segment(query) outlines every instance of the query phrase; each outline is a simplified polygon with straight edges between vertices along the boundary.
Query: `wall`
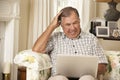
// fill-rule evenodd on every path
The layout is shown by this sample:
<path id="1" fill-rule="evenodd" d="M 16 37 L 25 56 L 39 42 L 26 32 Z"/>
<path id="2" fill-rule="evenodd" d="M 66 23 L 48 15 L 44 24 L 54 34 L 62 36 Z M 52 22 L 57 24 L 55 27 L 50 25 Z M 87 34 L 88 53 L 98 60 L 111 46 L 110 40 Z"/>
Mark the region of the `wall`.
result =
<path id="1" fill-rule="evenodd" d="M 29 12 L 30 4 L 30 0 L 20 0 L 20 21 L 19 34 L 19 51 L 23 50 L 27 48 L 27 44 L 28 40 L 27 41 L 28 37 L 28 33 L 29 27 L 28 28 L 29 24 Z"/>
<path id="2" fill-rule="evenodd" d="M 96 15 L 103 18 L 105 12 L 109 7 L 107 3 L 99 2 L 100 3 L 96 2 Z M 117 7 L 116 5 L 117 9 L 118 10 L 120 11 L 120 3 L 118 3 Z"/>
<path id="3" fill-rule="evenodd" d="M 103 16 L 105 12 L 108 8 L 108 7 L 107 3 L 101 3 L 103 2 L 99 3 L 96 3 L 97 7 L 96 5 L 96 16 L 98 16 L 102 18 L 103 18 Z"/>
<path id="4" fill-rule="evenodd" d="M 19 30 L 18 32 L 19 26 L 19 0 L 0 0 L 0 76 L 0 80 L 3 80 L 1 79 L 2 75 L 1 77 L 2 74 L 1 73 L 6 73 L 3 71 L 7 71 L 7 73 L 10 73 L 10 80 L 17 80 L 17 70 L 15 65 L 13 61 L 14 57 L 16 54 L 17 51 L 18 53 L 18 34 Z M 9 66 L 3 65 L 5 64 L 3 63 L 7 63 L 11 65 Z M 7 67 L 9 67 L 7 69 L 6 66 Z M 9 68 L 11 68 L 9 69 L 8 69 Z"/>
<path id="5" fill-rule="evenodd" d="M 113 40 L 107 40 L 99 39 L 100 42 L 105 50 L 120 50 L 120 39 L 119 41 Z M 99 3 L 95 3 L 97 4 L 97 8 L 96 11 L 97 9 L 97 14 L 96 15 L 102 18 L 103 18 L 105 11 L 109 8 L 107 3 L 101 3 L 103 2 Z M 117 6 L 117 10 L 119 10 L 120 12 L 120 2 Z M 118 23 L 119 26 L 118 27 L 120 28 L 120 18 L 118 22 L 119 24 Z"/>
<path id="6" fill-rule="evenodd" d="M 1 21 L 0 22 L 0 80 L 2 80 L 2 74 L 1 74 L 3 71 L 3 65 L 2 67 L 3 63 L 2 65 L 3 61 L 3 59 L 4 53 L 3 55 L 4 51 L 3 52 L 4 48 L 3 45 L 4 47 L 4 40 L 5 28 L 5 22 Z"/>

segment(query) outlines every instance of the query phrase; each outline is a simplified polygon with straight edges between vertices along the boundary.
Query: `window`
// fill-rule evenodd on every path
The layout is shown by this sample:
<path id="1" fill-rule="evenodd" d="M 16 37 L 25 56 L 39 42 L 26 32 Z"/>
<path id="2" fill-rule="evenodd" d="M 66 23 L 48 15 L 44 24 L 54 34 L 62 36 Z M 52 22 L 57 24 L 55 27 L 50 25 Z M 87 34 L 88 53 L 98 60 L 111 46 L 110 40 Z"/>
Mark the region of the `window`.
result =
<path id="1" fill-rule="evenodd" d="M 60 11 L 63 7 L 70 6 L 77 8 L 80 14 L 81 14 L 82 8 L 82 6 L 83 0 L 58 0 L 57 4 L 58 2 L 58 11 Z"/>

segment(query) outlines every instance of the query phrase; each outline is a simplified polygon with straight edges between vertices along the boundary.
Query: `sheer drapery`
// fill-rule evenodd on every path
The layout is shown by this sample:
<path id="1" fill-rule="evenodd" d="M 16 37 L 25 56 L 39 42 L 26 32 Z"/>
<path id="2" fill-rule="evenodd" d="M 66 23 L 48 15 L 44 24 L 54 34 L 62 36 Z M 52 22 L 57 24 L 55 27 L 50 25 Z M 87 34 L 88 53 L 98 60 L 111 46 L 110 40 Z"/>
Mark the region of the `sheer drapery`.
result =
<path id="1" fill-rule="evenodd" d="M 94 19 L 92 18 L 96 17 L 96 2 L 95 4 L 94 0 L 82 0 L 82 4 L 80 5 L 82 5 L 81 16 L 81 26 L 83 30 L 83 31 L 88 32 L 90 27 L 89 28 L 90 24 L 89 23 L 91 19 Z"/>
<path id="2" fill-rule="evenodd" d="M 72 6 L 78 9 L 78 10 L 80 14 L 81 23 L 81 27 L 83 30 L 84 31 L 88 31 L 89 29 L 88 24 L 91 18 L 95 17 L 96 16 L 95 3 L 93 0 L 68 0 L 64 1 L 66 0 L 31 0 L 30 9 L 30 16 L 29 31 L 28 44 L 28 48 L 31 48 L 35 41 L 41 34 L 46 28 L 49 24 L 51 20 L 52 18 L 53 20 L 53 18 L 60 9 L 66 6 Z M 57 31 L 60 30 L 59 28 Z M 61 5 L 60 3 L 61 1 Z"/>
<path id="3" fill-rule="evenodd" d="M 57 6 L 56 1 L 52 0 L 31 0 L 30 3 L 30 15 L 29 24 L 29 28 L 28 43 L 28 48 L 31 48 L 35 41 L 39 36 L 40 34 L 41 36 L 41 33 L 45 30 L 48 25 L 56 12 L 54 11 L 58 11 L 55 9 L 57 9 L 56 4 Z"/>

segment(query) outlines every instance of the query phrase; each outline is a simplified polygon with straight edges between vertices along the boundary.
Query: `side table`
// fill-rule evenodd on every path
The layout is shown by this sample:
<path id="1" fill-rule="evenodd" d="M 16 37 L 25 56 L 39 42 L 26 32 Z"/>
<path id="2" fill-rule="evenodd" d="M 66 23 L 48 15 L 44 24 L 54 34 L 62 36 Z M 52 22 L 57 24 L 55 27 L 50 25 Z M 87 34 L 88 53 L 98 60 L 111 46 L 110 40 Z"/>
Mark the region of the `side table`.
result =
<path id="1" fill-rule="evenodd" d="M 19 67 L 18 70 L 17 76 L 17 80 L 26 80 L 26 68 L 24 67 Z"/>

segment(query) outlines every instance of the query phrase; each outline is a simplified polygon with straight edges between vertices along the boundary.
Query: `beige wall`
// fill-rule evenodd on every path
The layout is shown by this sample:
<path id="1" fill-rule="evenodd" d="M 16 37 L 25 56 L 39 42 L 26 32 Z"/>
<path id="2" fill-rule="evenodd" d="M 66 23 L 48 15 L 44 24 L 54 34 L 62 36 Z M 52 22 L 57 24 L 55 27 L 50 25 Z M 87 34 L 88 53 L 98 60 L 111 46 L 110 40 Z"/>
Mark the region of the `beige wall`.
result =
<path id="1" fill-rule="evenodd" d="M 28 33 L 29 27 L 28 29 L 29 23 L 29 12 L 30 4 L 30 0 L 20 0 L 20 21 L 19 34 L 19 51 L 23 50 L 27 48 L 27 44 L 28 40 L 27 42 L 28 35 Z"/>
<path id="2" fill-rule="evenodd" d="M 105 12 L 109 7 L 107 3 L 100 2 L 98 3 L 97 1 L 96 6 L 96 15 L 103 18 Z M 116 6 L 118 8 L 116 9 L 120 11 L 120 3 Z"/>
<path id="3" fill-rule="evenodd" d="M 105 12 L 108 8 L 108 7 L 107 3 L 96 3 L 96 16 L 102 17 L 102 19 Z"/>

